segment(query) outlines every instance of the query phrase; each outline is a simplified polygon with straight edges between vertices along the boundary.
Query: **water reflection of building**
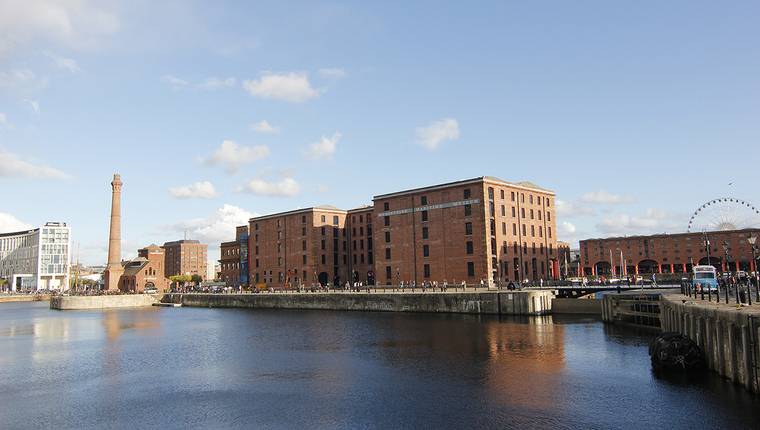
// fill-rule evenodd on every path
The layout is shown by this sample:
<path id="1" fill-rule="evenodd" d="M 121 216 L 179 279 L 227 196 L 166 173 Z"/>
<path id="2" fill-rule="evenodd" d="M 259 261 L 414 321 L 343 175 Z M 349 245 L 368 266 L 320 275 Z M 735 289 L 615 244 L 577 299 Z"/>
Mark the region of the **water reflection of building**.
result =
<path id="1" fill-rule="evenodd" d="M 463 316 L 457 315 L 435 316 L 394 314 L 378 316 L 378 323 L 371 328 L 377 339 L 375 345 L 379 354 L 393 368 L 414 373 L 423 373 L 423 379 L 431 374 L 450 373 L 453 368 L 460 381 L 476 380 L 485 387 L 489 395 L 489 400 L 501 404 L 516 404 L 545 409 L 562 400 L 557 388 L 558 375 L 566 370 L 565 326 L 554 324 L 552 316 L 532 317 L 515 317 Z"/>
<path id="2" fill-rule="evenodd" d="M 104 312 L 102 322 L 105 331 L 106 337 L 109 341 L 114 341 L 118 339 L 124 330 L 145 330 L 152 335 L 156 335 L 157 331 L 160 327 L 159 310 L 152 308 L 147 308 L 126 312 L 112 310 Z"/>
<path id="3" fill-rule="evenodd" d="M 546 378 L 546 374 L 556 374 L 562 372 L 565 368 L 564 326 L 553 323 L 551 316 L 522 318 L 517 323 L 489 323 L 484 327 L 489 356 L 485 384 L 489 390 L 493 399 L 508 403 L 540 408 L 546 408 L 556 403 L 557 390 L 555 384 L 557 378 Z"/>

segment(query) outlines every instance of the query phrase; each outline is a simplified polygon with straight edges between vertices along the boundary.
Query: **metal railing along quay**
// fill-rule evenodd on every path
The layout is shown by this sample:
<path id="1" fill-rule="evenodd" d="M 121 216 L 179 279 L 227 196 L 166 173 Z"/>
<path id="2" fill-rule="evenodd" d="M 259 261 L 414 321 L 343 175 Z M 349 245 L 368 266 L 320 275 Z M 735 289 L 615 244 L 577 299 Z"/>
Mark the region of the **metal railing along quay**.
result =
<path id="1" fill-rule="evenodd" d="M 749 281 L 735 284 L 724 283 L 716 288 L 704 288 L 691 282 L 683 282 L 680 287 L 682 294 L 694 299 L 709 302 L 742 305 L 750 306 L 755 305 L 760 305 L 760 290 L 756 282 Z"/>

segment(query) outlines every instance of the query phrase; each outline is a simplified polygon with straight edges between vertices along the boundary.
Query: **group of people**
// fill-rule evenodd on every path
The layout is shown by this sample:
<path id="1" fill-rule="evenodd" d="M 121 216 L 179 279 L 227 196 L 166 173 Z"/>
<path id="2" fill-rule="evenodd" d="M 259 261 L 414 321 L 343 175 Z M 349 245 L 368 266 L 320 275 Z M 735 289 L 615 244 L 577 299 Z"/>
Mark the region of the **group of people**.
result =
<path id="1" fill-rule="evenodd" d="M 400 281 L 398 287 L 399 290 L 403 292 L 408 289 L 414 291 L 419 288 L 424 292 L 429 291 L 427 290 L 444 292 L 449 290 L 449 283 L 445 280 L 439 284 L 438 281 L 428 281 L 426 280 L 421 283 L 418 288 L 416 281 Z M 460 287 L 464 290 L 466 288 L 466 284 L 463 280 Z M 457 284 L 452 284 L 455 289 Z M 393 290 L 396 291 L 395 285 Z"/>

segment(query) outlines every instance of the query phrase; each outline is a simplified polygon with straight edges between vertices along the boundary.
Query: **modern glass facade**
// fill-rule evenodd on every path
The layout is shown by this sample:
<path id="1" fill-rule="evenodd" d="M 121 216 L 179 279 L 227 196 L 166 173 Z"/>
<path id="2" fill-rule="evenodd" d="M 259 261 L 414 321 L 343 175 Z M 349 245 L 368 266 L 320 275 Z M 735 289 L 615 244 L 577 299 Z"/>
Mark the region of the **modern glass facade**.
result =
<path id="1" fill-rule="evenodd" d="M 0 278 L 7 279 L 6 289 L 13 291 L 23 291 L 49 289 L 54 290 L 64 290 L 68 288 L 70 268 L 70 228 L 65 223 L 51 222 L 42 227 L 36 229 L 18 232 L 0 234 Z"/>

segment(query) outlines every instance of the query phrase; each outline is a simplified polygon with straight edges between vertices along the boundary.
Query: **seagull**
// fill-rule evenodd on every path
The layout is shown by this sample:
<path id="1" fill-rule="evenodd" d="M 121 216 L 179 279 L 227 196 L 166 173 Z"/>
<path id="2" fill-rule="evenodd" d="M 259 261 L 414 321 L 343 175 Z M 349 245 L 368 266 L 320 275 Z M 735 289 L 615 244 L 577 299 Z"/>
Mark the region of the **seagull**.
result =
<path id="1" fill-rule="evenodd" d="M 733 183 L 731 182 L 729 182 L 728 185 L 729 186 L 733 185 Z"/>

